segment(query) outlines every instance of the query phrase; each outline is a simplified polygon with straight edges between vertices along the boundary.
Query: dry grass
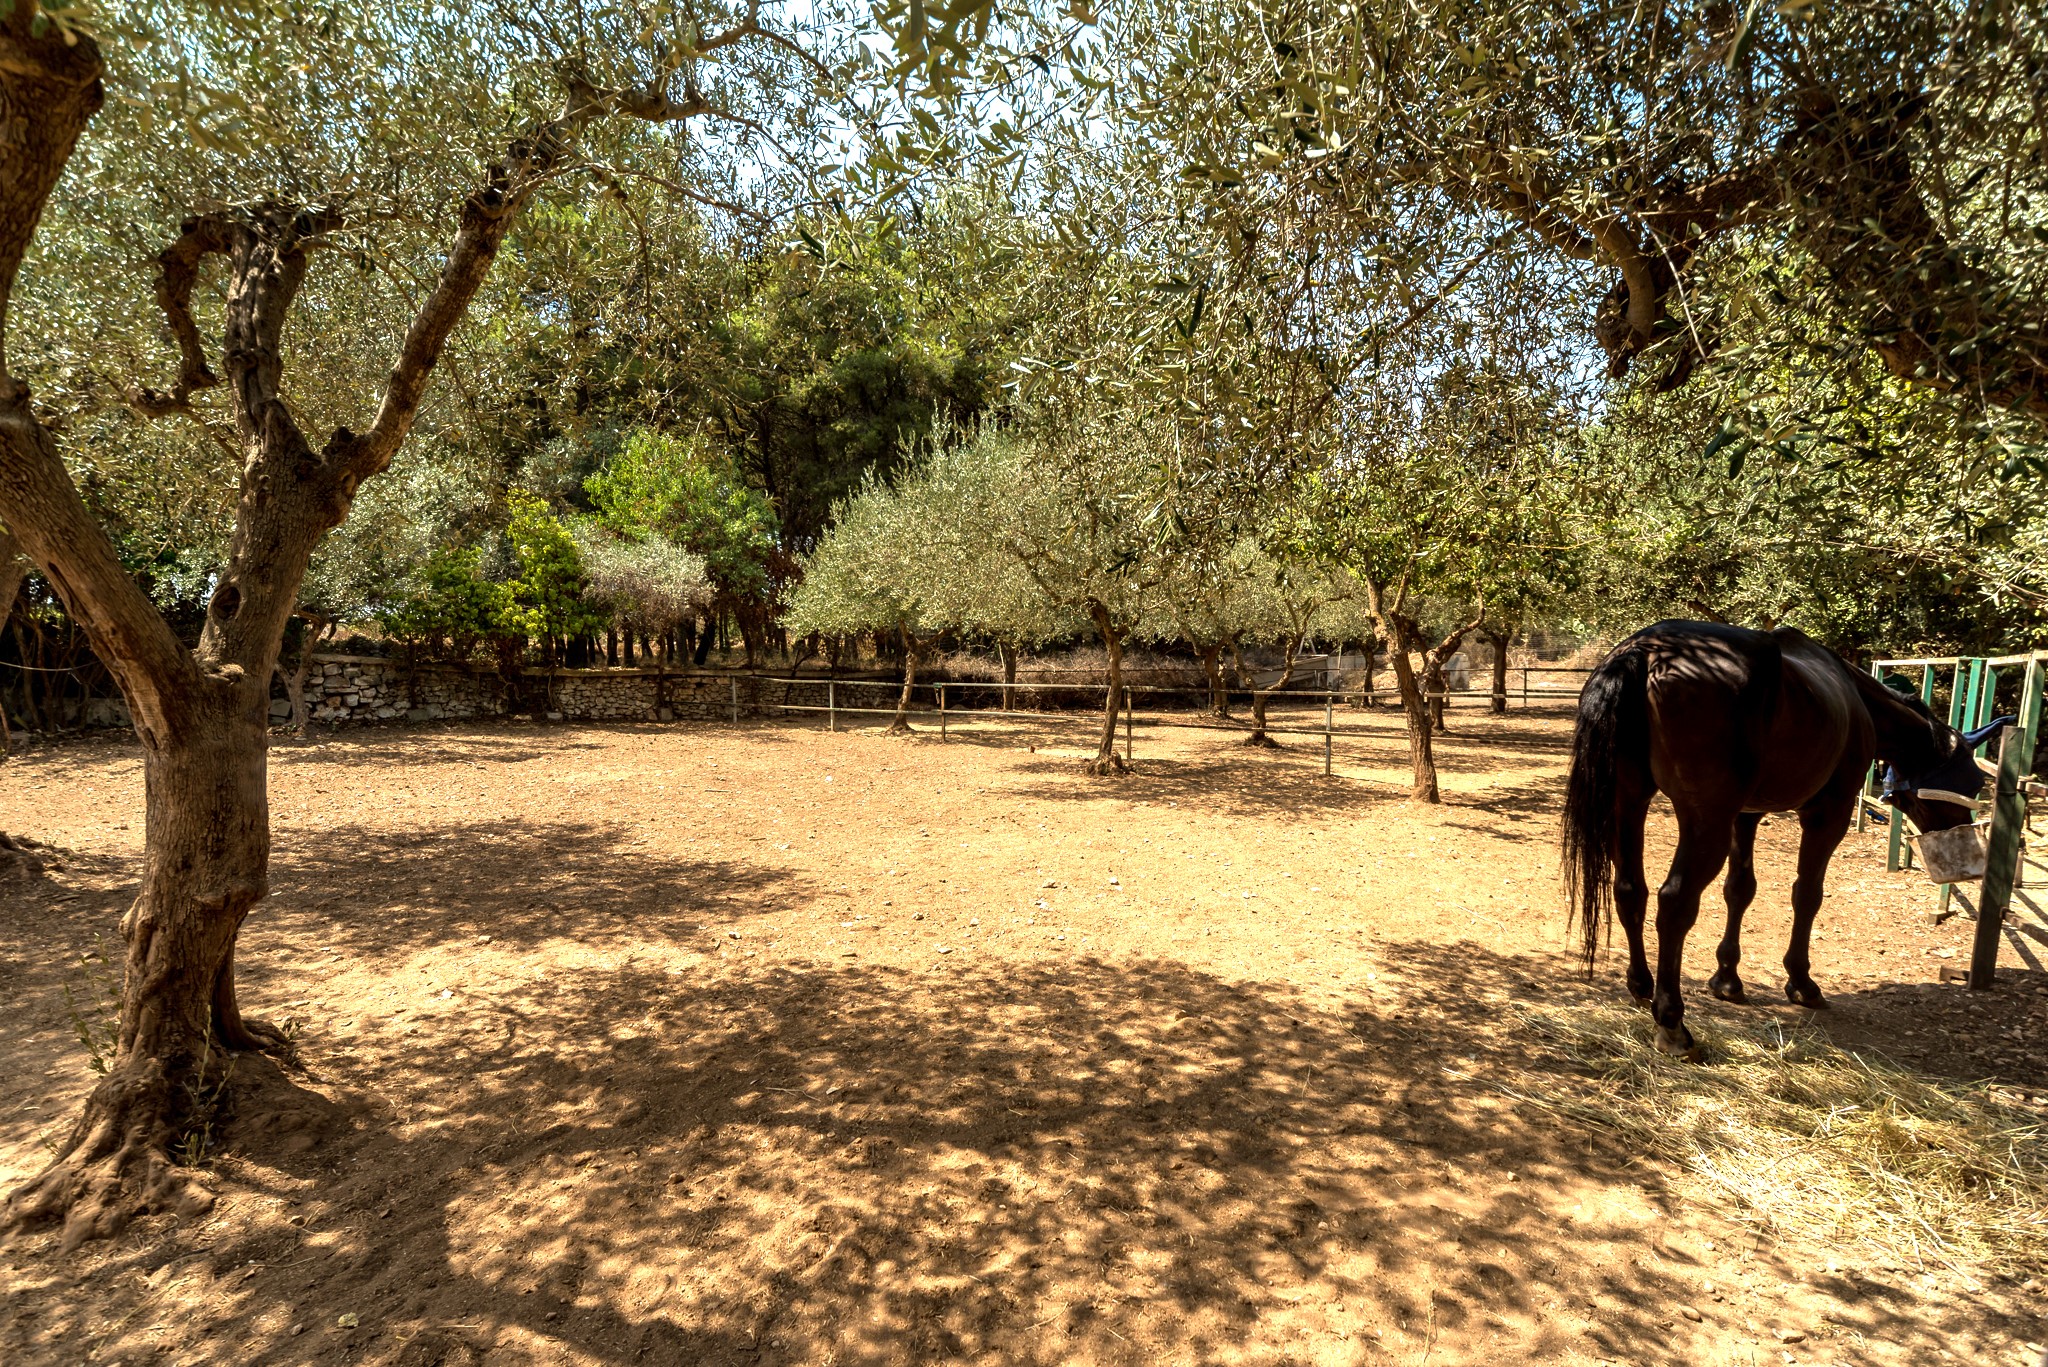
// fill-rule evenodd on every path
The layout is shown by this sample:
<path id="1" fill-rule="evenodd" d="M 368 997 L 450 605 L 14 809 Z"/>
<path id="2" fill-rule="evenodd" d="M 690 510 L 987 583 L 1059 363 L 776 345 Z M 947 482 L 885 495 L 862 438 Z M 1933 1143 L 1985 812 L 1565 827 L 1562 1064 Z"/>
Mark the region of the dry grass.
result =
<path id="1" fill-rule="evenodd" d="M 2048 1151 L 2039 1119 L 1997 1101 L 1988 1088 L 1946 1085 L 1830 1044 L 1816 1034 L 1772 1023 L 1754 1031 L 1705 1033 L 1710 1062 L 1705 1067 L 1670 1058 L 1651 1047 L 1649 1016 L 1637 1008 L 1588 1004 L 1565 1009 L 1523 1008 L 1533 1034 L 1557 1047 L 1575 1067 L 1529 1075 L 1515 1094 L 1568 1116 L 1615 1131 L 1655 1154 L 1684 1165 L 1729 1194 L 1753 1224 L 1859 1251 L 1886 1265 L 1974 1267 L 2021 1274 L 2048 1271 Z"/>

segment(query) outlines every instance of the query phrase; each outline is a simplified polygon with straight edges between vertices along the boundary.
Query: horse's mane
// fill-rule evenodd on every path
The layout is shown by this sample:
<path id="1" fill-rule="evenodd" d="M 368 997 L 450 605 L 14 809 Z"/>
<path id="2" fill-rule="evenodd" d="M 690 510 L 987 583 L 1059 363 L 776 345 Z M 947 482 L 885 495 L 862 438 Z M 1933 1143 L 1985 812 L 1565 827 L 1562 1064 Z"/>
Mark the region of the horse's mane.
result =
<path id="1" fill-rule="evenodd" d="M 1937 717 L 1911 681 L 1899 675 L 1886 675 L 1882 680 L 1882 696 L 1899 704 L 1925 725 L 1935 761 L 1946 760 L 1954 754 L 1960 742 L 1960 735 Z M 1851 672 L 1866 689 L 1873 681 L 1869 675 L 1851 668 Z"/>
<path id="2" fill-rule="evenodd" d="M 1911 681 L 1898 674 L 1885 675 L 1882 681 L 1898 700 L 1929 721 L 1935 720 L 1929 704 L 1921 697 L 1917 688 Z"/>

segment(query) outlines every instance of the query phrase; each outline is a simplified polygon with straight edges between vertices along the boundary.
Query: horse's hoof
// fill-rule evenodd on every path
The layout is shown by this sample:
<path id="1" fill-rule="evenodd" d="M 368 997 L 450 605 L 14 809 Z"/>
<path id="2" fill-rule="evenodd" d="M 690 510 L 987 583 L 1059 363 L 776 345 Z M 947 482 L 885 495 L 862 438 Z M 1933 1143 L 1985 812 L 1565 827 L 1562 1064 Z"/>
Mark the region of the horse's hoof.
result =
<path id="1" fill-rule="evenodd" d="M 1645 976 L 1644 980 L 1639 983 L 1631 977 L 1627 984 L 1628 990 L 1636 1002 L 1646 1005 L 1652 1004 L 1654 991 L 1654 981 Z"/>
<path id="2" fill-rule="evenodd" d="M 1709 981 L 1707 985 L 1712 995 L 1725 1002 L 1743 1004 L 1747 1002 L 1746 992 L 1743 984 L 1737 975 L 1730 971 L 1724 970 L 1715 974 Z"/>
<path id="3" fill-rule="evenodd" d="M 1800 982 L 1788 982 L 1786 986 L 1786 995 L 1793 1004 L 1809 1010 L 1820 1010 L 1829 1009 L 1830 1004 L 1817 986 L 1811 980 Z"/>
<path id="4" fill-rule="evenodd" d="M 1702 1061 L 1704 1055 L 1688 1029 L 1680 1025 L 1675 1027 L 1657 1027 L 1654 1036 L 1654 1045 L 1660 1052 L 1696 1063 Z"/>

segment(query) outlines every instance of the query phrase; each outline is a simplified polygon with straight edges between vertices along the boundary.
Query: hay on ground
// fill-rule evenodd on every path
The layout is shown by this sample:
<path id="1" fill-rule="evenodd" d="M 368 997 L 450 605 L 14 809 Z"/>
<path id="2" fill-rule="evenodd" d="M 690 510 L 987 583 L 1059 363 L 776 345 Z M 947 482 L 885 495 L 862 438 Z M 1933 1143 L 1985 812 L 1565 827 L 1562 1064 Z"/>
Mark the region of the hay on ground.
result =
<path id="1" fill-rule="evenodd" d="M 1641 1009 L 1605 1005 L 1520 1010 L 1531 1030 L 1571 1061 L 1566 1069 L 1529 1073 L 1516 1096 L 1618 1133 L 1645 1150 L 1685 1166 L 1734 1199 L 1738 1215 L 1770 1230 L 1858 1250 L 1885 1265 L 1973 1267 L 2012 1274 L 2048 1271 L 2048 1148 L 2039 1119 L 1998 1101 L 1987 1086 L 1941 1084 L 1880 1059 L 1840 1049 L 1815 1030 L 1788 1029 L 1776 1021 L 1757 1029 L 1703 1034 L 1709 1061 L 1701 1066 L 1668 1057 L 1651 1047 L 1651 1021 Z"/>

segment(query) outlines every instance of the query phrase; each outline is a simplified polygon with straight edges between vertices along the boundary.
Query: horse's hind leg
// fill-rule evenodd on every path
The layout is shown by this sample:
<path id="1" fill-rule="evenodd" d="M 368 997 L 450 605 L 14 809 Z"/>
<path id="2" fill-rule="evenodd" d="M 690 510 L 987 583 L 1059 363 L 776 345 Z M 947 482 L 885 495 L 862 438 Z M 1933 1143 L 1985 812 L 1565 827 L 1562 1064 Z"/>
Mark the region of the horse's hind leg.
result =
<path id="1" fill-rule="evenodd" d="M 1712 814 L 1681 810 L 1679 814 L 1680 835 L 1670 873 L 1658 894 L 1657 934 L 1659 942 L 1653 1011 L 1657 1026 L 1654 1039 L 1659 1050 L 1697 1060 L 1700 1055 L 1692 1036 L 1684 1024 L 1680 974 L 1685 939 L 1697 919 L 1700 900 L 1727 857 L 1733 831 L 1733 817 L 1725 812 Z"/>
<path id="2" fill-rule="evenodd" d="M 1655 983 L 1645 953 L 1644 929 L 1649 891 L 1643 858 L 1644 826 L 1651 794 L 1638 795 L 1625 787 L 1620 799 L 1619 845 L 1616 853 L 1613 895 L 1616 915 L 1625 932 L 1629 959 L 1626 977 L 1629 993 L 1639 1002 L 1650 1003 Z"/>
<path id="3" fill-rule="evenodd" d="M 1732 849 L 1723 889 L 1727 918 L 1723 936 L 1717 948 L 1718 970 L 1708 982 L 1708 988 L 1718 999 L 1739 1003 L 1747 1000 L 1739 972 L 1741 926 L 1744 915 L 1753 901 L 1757 888 L 1754 866 L 1754 843 L 1762 813 L 1742 813 L 1735 820 Z"/>
<path id="4" fill-rule="evenodd" d="M 1826 794 L 1800 813 L 1802 835 L 1792 896 L 1793 922 L 1789 946 L 1784 961 L 1787 970 L 1786 995 L 1793 1003 L 1811 1009 L 1824 1009 L 1828 1003 L 1810 975 L 1810 932 L 1824 898 L 1824 878 L 1833 854 L 1846 833 L 1856 798 L 1853 790 L 1844 798 Z"/>

